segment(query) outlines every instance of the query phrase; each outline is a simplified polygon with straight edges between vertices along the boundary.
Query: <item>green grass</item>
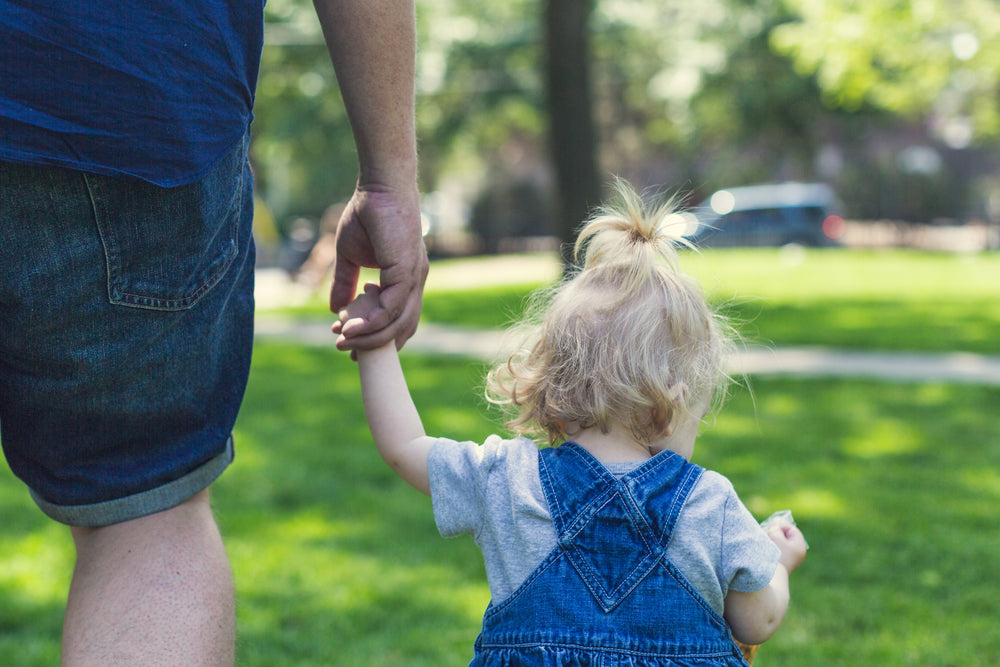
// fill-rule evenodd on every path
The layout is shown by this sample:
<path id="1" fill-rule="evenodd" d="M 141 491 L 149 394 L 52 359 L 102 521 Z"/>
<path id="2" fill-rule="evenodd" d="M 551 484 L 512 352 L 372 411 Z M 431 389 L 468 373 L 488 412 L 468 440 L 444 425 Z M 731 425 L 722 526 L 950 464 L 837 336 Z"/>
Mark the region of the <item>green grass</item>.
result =
<path id="1" fill-rule="evenodd" d="M 712 301 L 749 342 L 770 345 L 819 345 L 855 349 L 900 349 L 931 352 L 958 351 L 1000 354 L 1000 254 L 961 255 L 920 253 L 905 251 L 809 250 L 799 257 L 777 249 L 741 249 L 682 254 L 682 269 L 698 278 Z M 512 285 L 471 290 L 427 291 L 423 315 L 429 321 L 479 327 L 502 327 L 521 312 L 525 297 L 535 285 Z"/>
<path id="2" fill-rule="evenodd" d="M 760 249 L 706 252 L 685 257 L 684 267 L 699 279 L 716 302 L 750 341 L 779 345 L 821 345 L 859 349 L 901 349 L 919 351 L 960 351 L 997 354 L 1000 350 L 1000 253 L 971 255 L 937 254 L 898 251 L 814 250 L 797 259 L 779 250 Z"/>
<path id="3" fill-rule="evenodd" d="M 779 634 L 760 651 L 756 666 L 783 665 L 992 665 L 1000 652 L 1000 632 L 994 628 L 1000 585 L 994 566 L 999 545 L 995 509 L 1000 501 L 1000 388 L 839 380 L 755 379 L 753 396 L 738 388 L 711 428 L 699 440 L 694 459 L 729 476 L 751 509 L 761 518 L 776 509 L 792 508 L 813 547 L 804 567 L 793 576 L 793 606 Z M 261 342 L 237 430 L 237 463 L 215 485 L 214 500 L 238 584 L 239 665 L 448 667 L 466 665 L 488 596 L 480 555 L 470 539 L 443 540 L 435 531 L 429 500 L 407 487 L 377 458 L 364 424 L 354 364 L 333 350 Z M 1000 321 L 996 300 L 1000 257 L 833 251 L 809 253 L 801 264 L 787 263 L 777 251 L 713 251 L 682 258 L 686 269 L 699 277 L 716 300 L 728 303 L 749 336 L 785 343 L 820 343 L 858 347 L 996 352 Z M 68 531 L 44 519 L 5 466 L 0 471 L 0 664 L 29 667 L 57 664 L 62 613 L 74 556 Z M 495 429 L 478 398 L 482 368 L 475 362 L 407 355 L 403 363 L 429 433 L 479 440 Z M 432 320 L 498 327 L 516 311 L 530 285 L 453 292 L 428 291 L 426 314 Z"/>
<path id="4" fill-rule="evenodd" d="M 752 511 L 761 519 L 775 509 L 791 508 L 810 541 L 810 556 L 793 578 L 793 604 L 781 631 L 761 649 L 756 666 L 791 665 L 992 665 L 1000 650 L 1000 632 L 994 627 L 1000 583 L 996 575 L 996 508 L 1000 500 L 1000 388 L 820 380 L 756 379 L 753 396 L 739 388 L 696 446 L 695 460 L 728 475 Z M 238 586 L 239 665 L 456 667 L 467 664 L 488 595 L 480 556 L 471 539 L 442 540 L 434 527 L 429 500 L 400 482 L 378 458 L 364 426 L 354 364 L 333 350 L 259 343 L 249 390 L 236 432 L 237 462 L 215 485 L 214 502 L 233 565 Z M 62 604 L 73 559 L 69 535 L 34 511 L 24 490 L 5 470 L 0 478 L 0 508 L 6 521 L 0 544 L 0 664 L 32 667 L 56 664 Z M 429 433 L 479 440 L 495 429 L 477 396 L 482 368 L 472 362 L 406 355 L 403 363 Z"/>
<path id="5" fill-rule="evenodd" d="M 851 349 L 904 350 L 934 352 L 957 351 L 992 354 L 1000 352 L 1000 253 L 960 254 L 915 252 L 907 250 L 875 251 L 844 249 L 808 250 L 794 254 L 781 249 L 755 249 L 707 249 L 699 253 L 682 252 L 681 269 L 697 278 L 714 304 L 749 343 L 779 346 L 819 345 Z M 423 319 L 430 322 L 482 328 L 502 328 L 522 313 L 527 295 L 543 283 L 523 283 L 481 287 L 429 287 L 424 295 Z M 281 311 L 286 314 L 329 319 L 324 294 L 318 293 L 310 303 Z M 467 264 L 474 276 L 476 259 L 444 260 L 431 266 L 431 273 Z"/>

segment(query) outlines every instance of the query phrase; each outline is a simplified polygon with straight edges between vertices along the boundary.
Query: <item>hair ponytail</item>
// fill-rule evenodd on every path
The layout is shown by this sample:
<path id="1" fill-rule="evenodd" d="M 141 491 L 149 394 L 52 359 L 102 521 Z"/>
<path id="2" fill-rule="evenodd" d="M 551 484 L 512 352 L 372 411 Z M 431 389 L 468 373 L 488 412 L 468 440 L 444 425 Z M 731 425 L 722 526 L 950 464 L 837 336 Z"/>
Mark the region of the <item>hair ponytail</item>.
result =
<path id="1" fill-rule="evenodd" d="M 685 228 L 676 213 L 677 201 L 674 196 L 657 205 L 648 203 L 622 179 L 616 178 L 613 183 L 613 195 L 609 202 L 597 209 L 594 214 L 581 228 L 574 249 L 574 259 L 582 266 L 582 271 L 605 275 L 607 279 L 620 281 L 619 288 L 623 291 L 622 298 L 627 298 L 627 294 L 643 288 L 656 273 L 664 269 L 674 273 L 679 272 L 677 246 L 693 247 L 681 234 Z"/>
<path id="2" fill-rule="evenodd" d="M 675 198 L 658 205 L 648 205 L 625 181 L 616 178 L 613 198 L 583 224 L 573 253 L 581 268 L 554 290 L 542 292 L 547 301 L 535 300 L 539 323 L 525 327 L 521 347 L 504 363 L 495 367 L 487 377 L 487 399 L 511 408 L 514 417 L 507 424 L 517 432 L 541 431 L 555 442 L 568 422 L 607 430 L 614 420 L 628 427 L 638 441 L 651 441 L 668 432 L 680 414 L 703 416 L 717 387 L 721 385 L 723 358 L 730 345 L 725 326 L 708 306 L 699 286 L 679 270 L 677 245 L 689 245 L 682 237 L 683 225 L 675 215 Z"/>

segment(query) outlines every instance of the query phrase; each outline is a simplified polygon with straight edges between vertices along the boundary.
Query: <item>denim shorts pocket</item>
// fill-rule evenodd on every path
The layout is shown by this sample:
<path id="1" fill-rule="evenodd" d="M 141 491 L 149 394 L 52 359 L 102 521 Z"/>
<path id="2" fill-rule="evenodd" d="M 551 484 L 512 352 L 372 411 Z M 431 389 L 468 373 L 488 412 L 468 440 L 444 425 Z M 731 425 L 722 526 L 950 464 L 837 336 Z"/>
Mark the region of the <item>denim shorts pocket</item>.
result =
<path id="1" fill-rule="evenodd" d="M 193 306 L 222 279 L 238 254 L 240 222 L 245 204 L 245 143 L 241 142 L 207 176 L 191 184 L 168 188 L 133 179 L 123 180 L 89 174 L 85 175 L 106 257 L 109 300 L 114 304 L 131 307 L 167 311 L 185 310 Z"/>

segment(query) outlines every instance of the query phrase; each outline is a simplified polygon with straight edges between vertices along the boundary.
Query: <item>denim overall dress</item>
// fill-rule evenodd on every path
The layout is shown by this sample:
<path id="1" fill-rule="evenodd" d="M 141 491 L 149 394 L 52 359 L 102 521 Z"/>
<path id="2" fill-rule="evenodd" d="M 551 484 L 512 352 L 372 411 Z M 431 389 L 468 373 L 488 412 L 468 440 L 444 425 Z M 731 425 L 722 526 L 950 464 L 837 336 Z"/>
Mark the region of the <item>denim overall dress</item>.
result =
<path id="1" fill-rule="evenodd" d="M 551 667 L 567 665 L 595 667 L 747 666 L 723 618 L 704 601 L 664 554 L 683 504 L 704 470 L 671 452 L 664 452 L 619 479 L 610 473 L 590 454 L 574 442 L 539 451 L 539 474 L 559 543 L 510 598 L 487 609 L 470 667 Z"/>

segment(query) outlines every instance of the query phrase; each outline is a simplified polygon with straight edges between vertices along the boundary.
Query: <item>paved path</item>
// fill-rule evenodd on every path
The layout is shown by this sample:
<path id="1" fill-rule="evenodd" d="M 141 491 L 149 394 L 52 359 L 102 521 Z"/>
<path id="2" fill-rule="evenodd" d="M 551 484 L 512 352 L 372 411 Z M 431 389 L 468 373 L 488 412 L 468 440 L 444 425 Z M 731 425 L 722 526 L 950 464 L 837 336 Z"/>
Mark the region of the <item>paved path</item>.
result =
<path id="1" fill-rule="evenodd" d="M 731 361 L 730 372 L 738 374 L 779 376 L 874 378 L 905 382 L 944 382 L 1000 385 L 1000 357 L 962 353 L 930 354 L 917 353 L 852 351 L 805 347 L 771 349 L 751 348 L 736 355 Z M 406 350 L 448 355 L 469 356 L 482 359 L 492 359 L 501 351 L 503 343 L 502 332 L 464 329 L 424 323 L 406 346 Z M 312 345 L 333 346 L 333 337 L 329 329 L 331 321 L 310 321 L 264 314 L 258 315 L 255 333 L 260 340 L 284 339 Z"/>

